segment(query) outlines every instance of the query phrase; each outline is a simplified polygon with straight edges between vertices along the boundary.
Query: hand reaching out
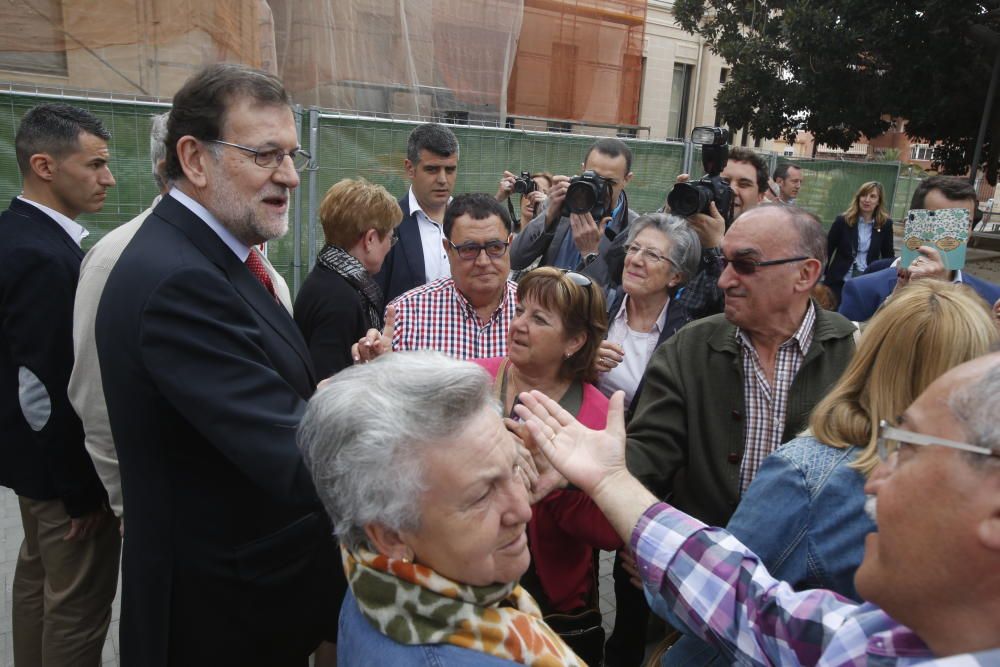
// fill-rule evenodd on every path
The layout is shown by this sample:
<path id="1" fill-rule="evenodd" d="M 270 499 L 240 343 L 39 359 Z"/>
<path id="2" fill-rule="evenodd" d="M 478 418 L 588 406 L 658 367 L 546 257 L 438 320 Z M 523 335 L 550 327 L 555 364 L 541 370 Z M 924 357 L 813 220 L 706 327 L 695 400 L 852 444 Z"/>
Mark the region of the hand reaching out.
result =
<path id="1" fill-rule="evenodd" d="M 387 309 L 384 329 L 381 333 L 376 329 L 369 329 L 365 336 L 352 346 L 351 352 L 354 363 L 366 363 L 375 359 L 384 354 L 392 351 L 392 341 L 395 324 L 395 307 L 390 305 Z"/>

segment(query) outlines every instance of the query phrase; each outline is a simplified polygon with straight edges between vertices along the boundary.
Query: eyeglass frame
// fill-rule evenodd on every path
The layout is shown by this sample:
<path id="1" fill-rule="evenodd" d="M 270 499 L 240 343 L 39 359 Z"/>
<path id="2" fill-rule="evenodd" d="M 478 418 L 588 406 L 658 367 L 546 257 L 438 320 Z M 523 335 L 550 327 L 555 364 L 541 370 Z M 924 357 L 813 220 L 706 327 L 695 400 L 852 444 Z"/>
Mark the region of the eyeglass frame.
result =
<path id="1" fill-rule="evenodd" d="M 890 470 L 895 469 L 895 459 L 890 462 L 893 456 L 898 454 L 899 447 L 889 451 L 887 441 L 892 440 L 901 444 L 924 446 L 942 446 L 958 450 L 986 456 L 1000 457 L 1000 453 L 996 452 L 991 449 L 909 431 L 892 426 L 887 420 L 880 420 L 876 446 L 876 450 L 880 460 L 885 463 L 890 463 Z"/>
<path id="2" fill-rule="evenodd" d="M 739 258 L 733 261 L 723 255 L 717 258 L 720 266 L 723 271 L 727 268 L 726 267 L 732 265 L 735 272 L 740 275 L 754 275 L 760 267 L 772 266 L 807 260 L 813 258 L 808 256 L 802 256 L 772 260 L 759 261 L 747 258 Z M 752 266 L 753 268 L 748 271 L 742 271 L 735 266 L 736 262 Z"/>
<path id="3" fill-rule="evenodd" d="M 625 247 L 625 252 L 626 256 L 633 254 L 637 254 L 643 257 L 658 263 L 666 262 L 670 264 L 676 269 L 680 268 L 676 262 L 667 256 L 661 255 L 651 249 L 639 245 L 633 242 Z M 632 251 L 633 247 L 637 249 Z"/>
<path id="4" fill-rule="evenodd" d="M 505 241 L 495 240 L 491 240 L 481 244 L 470 242 L 459 245 L 454 244 L 450 239 L 445 239 L 450 246 L 463 261 L 476 261 L 481 253 L 485 251 L 488 259 L 499 259 L 506 255 L 512 242 L 509 239 Z M 491 246 L 496 247 L 501 244 L 504 251 L 496 255 L 491 255 L 487 248 Z M 462 257 L 463 250 L 474 250 L 476 251 L 475 255 L 470 257 Z"/>
<path id="5" fill-rule="evenodd" d="M 255 165 L 262 168 L 275 170 L 281 167 L 285 157 L 289 157 L 292 161 L 293 167 L 297 172 L 300 172 L 311 164 L 312 157 L 310 153 L 299 147 L 287 152 L 280 149 L 255 149 L 247 146 L 215 139 L 205 141 L 243 150 L 253 154 L 253 160 Z M 263 165 L 258 162 L 258 159 L 262 153 L 277 153 L 281 155 L 275 165 Z M 295 159 L 296 155 L 304 155 L 306 158 L 306 162 L 300 166 L 295 165 Z"/>

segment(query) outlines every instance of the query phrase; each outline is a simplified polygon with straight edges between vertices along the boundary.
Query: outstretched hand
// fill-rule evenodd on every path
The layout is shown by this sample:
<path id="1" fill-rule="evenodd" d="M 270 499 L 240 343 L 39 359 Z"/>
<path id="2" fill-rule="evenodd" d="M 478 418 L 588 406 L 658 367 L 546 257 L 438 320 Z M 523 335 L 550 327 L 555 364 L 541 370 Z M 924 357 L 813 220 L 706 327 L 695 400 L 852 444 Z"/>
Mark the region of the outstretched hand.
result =
<path id="1" fill-rule="evenodd" d="M 573 484 L 592 497 L 599 493 L 603 485 L 613 478 L 623 475 L 628 475 L 625 464 L 624 392 L 618 391 L 613 395 L 609 404 L 607 427 L 604 431 L 592 430 L 582 425 L 569 413 L 541 392 L 532 391 L 520 394 L 521 404 L 514 407 L 518 415 L 524 420 L 534 442 L 555 469 Z"/>
<path id="2" fill-rule="evenodd" d="M 389 305 L 386 310 L 385 325 L 381 333 L 376 329 L 369 329 L 364 337 L 352 346 L 351 352 L 354 363 L 367 363 L 384 354 L 392 351 L 392 339 L 394 334 L 396 307 Z"/>

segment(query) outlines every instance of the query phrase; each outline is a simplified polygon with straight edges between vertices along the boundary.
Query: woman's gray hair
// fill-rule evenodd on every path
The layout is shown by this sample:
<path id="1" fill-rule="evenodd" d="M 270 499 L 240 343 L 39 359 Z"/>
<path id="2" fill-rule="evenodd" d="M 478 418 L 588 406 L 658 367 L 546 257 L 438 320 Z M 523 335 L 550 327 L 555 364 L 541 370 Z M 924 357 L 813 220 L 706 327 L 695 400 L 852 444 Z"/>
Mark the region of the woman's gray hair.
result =
<path id="1" fill-rule="evenodd" d="M 685 284 L 698 272 L 701 256 L 701 245 L 698 237 L 685 218 L 665 213 L 652 213 L 641 216 L 629 225 L 628 235 L 626 239 L 626 247 L 632 244 L 639 233 L 646 229 L 654 229 L 666 235 L 671 240 L 669 256 L 674 268 L 682 275 L 681 285 Z"/>
<path id="2" fill-rule="evenodd" d="M 495 407 L 489 376 L 481 367 L 434 352 L 400 352 L 388 354 L 371 363 L 353 366 L 335 375 L 310 401 L 298 430 L 297 442 L 318 494 L 332 520 L 339 539 L 352 550 L 363 544 L 370 548 L 363 526 L 375 521 L 393 530 L 417 530 L 420 522 L 420 494 L 424 491 L 422 449 L 456 438 L 485 407 Z"/>

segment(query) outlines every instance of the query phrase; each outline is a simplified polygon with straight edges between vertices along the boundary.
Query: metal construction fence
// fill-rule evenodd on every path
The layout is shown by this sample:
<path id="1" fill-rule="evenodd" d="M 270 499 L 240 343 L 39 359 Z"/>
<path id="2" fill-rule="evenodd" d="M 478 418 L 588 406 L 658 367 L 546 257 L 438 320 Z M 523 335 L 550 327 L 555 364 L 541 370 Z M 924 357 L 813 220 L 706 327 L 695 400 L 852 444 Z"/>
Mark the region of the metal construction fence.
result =
<path id="1" fill-rule="evenodd" d="M 269 244 L 268 256 L 296 293 L 323 241 L 316 213 L 325 190 L 342 178 L 361 177 L 380 184 L 399 197 L 405 194 L 408 186 L 403 165 L 407 138 L 417 121 L 365 117 L 311 108 L 296 110 L 302 146 L 313 154 L 313 164 L 302 173 L 302 183 L 294 193 L 290 215 L 290 231 L 285 237 Z M 21 116 L 33 105 L 56 100 L 86 108 L 100 117 L 111 130 L 111 167 L 117 182 L 100 213 L 81 216 L 81 221 L 91 232 L 83 244 L 87 249 L 109 231 L 143 211 L 157 194 L 149 156 L 150 117 L 170 109 L 165 102 L 119 99 L 97 93 L 26 92 L 0 89 L 0 145 L 6 158 L 0 165 L 0 198 L 10 199 L 20 191 L 20 178 L 14 156 L 14 136 Z M 503 170 L 578 174 L 586 149 L 595 137 L 454 124 L 461 148 L 459 169 L 455 192 L 496 192 Z M 905 213 L 915 180 L 899 178 L 899 163 L 795 159 L 804 172 L 804 185 L 797 203 L 818 215 L 826 227 L 848 206 L 855 191 L 864 181 L 881 180 L 896 220 Z M 700 150 L 686 143 L 625 139 L 633 153 L 633 178 L 627 189 L 631 209 L 644 213 L 660 208 L 677 175 L 693 164 L 693 173 L 700 174 Z M 788 158 L 768 156 L 770 169 Z"/>

